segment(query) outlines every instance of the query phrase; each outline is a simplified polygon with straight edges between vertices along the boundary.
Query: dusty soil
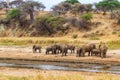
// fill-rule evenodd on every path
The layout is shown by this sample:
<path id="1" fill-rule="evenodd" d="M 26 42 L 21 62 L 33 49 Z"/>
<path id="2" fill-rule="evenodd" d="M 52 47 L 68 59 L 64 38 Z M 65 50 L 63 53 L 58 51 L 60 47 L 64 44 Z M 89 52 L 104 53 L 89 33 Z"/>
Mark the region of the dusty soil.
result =
<path id="1" fill-rule="evenodd" d="M 88 57 L 86 54 L 86 57 L 76 57 L 76 54 L 70 54 L 69 52 L 67 57 L 62 57 L 61 54 L 55 55 L 47 55 L 46 56 L 45 51 L 43 48 L 42 53 L 32 53 L 32 47 L 14 47 L 6 46 L 8 47 L 3 46 L 1 47 L 0 48 L 0 60 L 6 60 L 4 59 L 9 60 L 18 60 L 22 61 L 22 60 L 26 61 L 24 60 L 37 61 L 38 61 L 55 62 L 53 61 L 58 62 L 82 62 L 95 63 L 99 63 L 104 64 L 109 63 L 113 65 L 113 64 L 117 64 L 120 65 L 120 50 L 109 50 L 107 53 L 107 58 L 103 58 L 92 56 L 94 57 Z"/>

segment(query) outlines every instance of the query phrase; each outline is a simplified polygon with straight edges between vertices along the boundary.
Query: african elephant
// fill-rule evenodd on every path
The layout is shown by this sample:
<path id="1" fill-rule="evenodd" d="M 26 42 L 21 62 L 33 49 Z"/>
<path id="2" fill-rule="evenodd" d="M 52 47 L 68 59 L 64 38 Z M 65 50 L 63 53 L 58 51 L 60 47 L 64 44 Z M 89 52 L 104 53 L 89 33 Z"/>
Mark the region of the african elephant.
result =
<path id="1" fill-rule="evenodd" d="M 96 56 L 100 55 L 100 49 L 95 48 L 97 49 L 92 49 L 91 54 L 91 56 L 95 55 Z"/>
<path id="2" fill-rule="evenodd" d="M 75 46 L 73 45 L 67 45 L 69 51 L 70 49 L 71 53 L 74 53 L 75 51 Z"/>
<path id="3" fill-rule="evenodd" d="M 62 45 L 61 49 L 62 51 L 62 56 L 67 56 L 68 49 L 67 45 Z"/>
<path id="4" fill-rule="evenodd" d="M 52 45 L 50 47 L 49 45 L 46 49 L 46 54 L 49 54 L 51 51 L 52 54 L 56 54 L 56 46 Z"/>
<path id="5" fill-rule="evenodd" d="M 93 55 L 91 53 L 92 49 L 95 49 L 96 47 L 96 45 L 94 44 L 89 44 L 85 45 L 82 45 L 81 48 L 81 55 L 84 56 L 85 56 L 85 53 L 88 52 L 88 56 Z"/>
<path id="6" fill-rule="evenodd" d="M 33 45 L 33 49 L 32 47 L 33 51 L 33 53 L 37 52 L 38 49 L 40 54 L 41 53 L 41 49 L 42 47 L 38 45 Z"/>
<path id="7" fill-rule="evenodd" d="M 78 57 L 83 56 L 81 54 L 82 48 L 80 47 L 81 48 L 77 48 L 76 53 L 76 57 Z"/>
<path id="8" fill-rule="evenodd" d="M 108 48 L 106 44 L 105 43 L 101 43 L 99 46 L 100 52 L 100 57 L 105 58 L 106 56 L 106 55 Z"/>

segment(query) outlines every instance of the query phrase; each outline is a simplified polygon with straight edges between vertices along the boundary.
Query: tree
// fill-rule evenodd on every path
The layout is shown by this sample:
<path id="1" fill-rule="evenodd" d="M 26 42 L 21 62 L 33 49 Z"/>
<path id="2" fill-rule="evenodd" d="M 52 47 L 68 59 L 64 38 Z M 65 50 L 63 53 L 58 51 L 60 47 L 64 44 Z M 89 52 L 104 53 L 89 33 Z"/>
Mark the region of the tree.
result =
<path id="1" fill-rule="evenodd" d="M 9 4 L 11 8 L 14 8 L 12 7 L 17 8 L 25 2 L 22 0 L 13 0 L 15 1 L 11 1 Z"/>
<path id="2" fill-rule="evenodd" d="M 79 3 L 79 1 L 77 0 L 67 0 L 64 2 L 72 3 L 70 4 Z"/>
<path id="3" fill-rule="evenodd" d="M 34 16 L 33 12 L 36 10 L 44 10 L 45 6 L 41 3 L 34 1 L 26 1 L 22 4 L 21 4 L 19 8 L 24 12 L 28 13 L 30 17 L 30 22 L 33 23 L 34 21 Z"/>
<path id="4" fill-rule="evenodd" d="M 55 12 L 56 12 L 56 14 L 60 15 L 64 13 L 65 13 L 71 9 L 71 4 L 66 2 L 63 2 L 59 3 L 59 4 L 52 7 L 51 9 Z"/>
<path id="5" fill-rule="evenodd" d="M 102 14 L 106 14 L 106 11 L 110 10 L 112 14 L 113 10 L 114 10 L 119 7 L 120 7 L 120 2 L 117 0 L 102 0 L 104 1 L 100 1 L 100 2 L 95 4 L 96 8 L 97 8 L 103 11 L 104 13 Z"/>
<path id="6" fill-rule="evenodd" d="M 0 1 L 0 7 L 1 9 L 4 8 L 6 9 L 6 12 L 8 12 L 8 7 L 9 9 L 8 3 L 5 1 Z"/>

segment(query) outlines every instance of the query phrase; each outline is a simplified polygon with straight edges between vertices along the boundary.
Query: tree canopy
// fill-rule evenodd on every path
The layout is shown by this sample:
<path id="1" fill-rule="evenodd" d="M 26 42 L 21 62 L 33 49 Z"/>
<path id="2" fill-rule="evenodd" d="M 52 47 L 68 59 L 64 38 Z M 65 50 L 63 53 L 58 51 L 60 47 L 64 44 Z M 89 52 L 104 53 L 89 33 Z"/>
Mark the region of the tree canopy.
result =
<path id="1" fill-rule="evenodd" d="M 79 1 L 77 0 L 67 0 L 64 2 L 72 3 L 70 4 L 79 3 Z"/>
<path id="2" fill-rule="evenodd" d="M 112 11 L 111 12 L 115 9 L 116 9 L 120 7 L 120 2 L 117 0 L 102 0 L 104 1 L 100 1 L 100 2 L 96 4 L 96 8 L 97 8 L 104 11 L 105 12 L 108 10 Z"/>

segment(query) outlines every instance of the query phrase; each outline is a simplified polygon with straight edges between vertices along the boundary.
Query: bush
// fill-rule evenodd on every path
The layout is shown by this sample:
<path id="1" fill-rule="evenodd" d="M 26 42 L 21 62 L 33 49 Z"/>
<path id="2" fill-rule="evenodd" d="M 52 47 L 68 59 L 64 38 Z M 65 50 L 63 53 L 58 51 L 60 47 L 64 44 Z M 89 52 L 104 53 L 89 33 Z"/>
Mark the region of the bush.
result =
<path id="1" fill-rule="evenodd" d="M 74 39 L 75 39 L 79 36 L 76 34 L 75 34 L 71 37 Z"/>
<path id="2" fill-rule="evenodd" d="M 18 9 L 14 9 L 10 10 L 7 14 L 7 18 L 10 19 L 19 17 L 20 13 L 20 10 Z"/>
<path id="3" fill-rule="evenodd" d="M 36 31 L 37 30 L 36 32 L 38 32 L 38 34 L 43 35 L 47 34 L 46 35 L 50 34 L 50 35 L 59 31 L 61 32 L 65 32 L 66 28 L 64 27 L 63 26 L 64 22 L 65 24 L 65 19 L 62 17 L 57 16 L 53 16 L 49 14 L 41 16 L 38 16 L 36 17 L 35 22 L 35 26 L 37 26 L 36 29 L 37 27 Z"/>
<path id="4" fill-rule="evenodd" d="M 87 14 L 83 14 L 81 17 L 82 19 L 86 21 L 90 21 L 92 19 L 93 15 L 90 13 L 85 13 Z"/>

